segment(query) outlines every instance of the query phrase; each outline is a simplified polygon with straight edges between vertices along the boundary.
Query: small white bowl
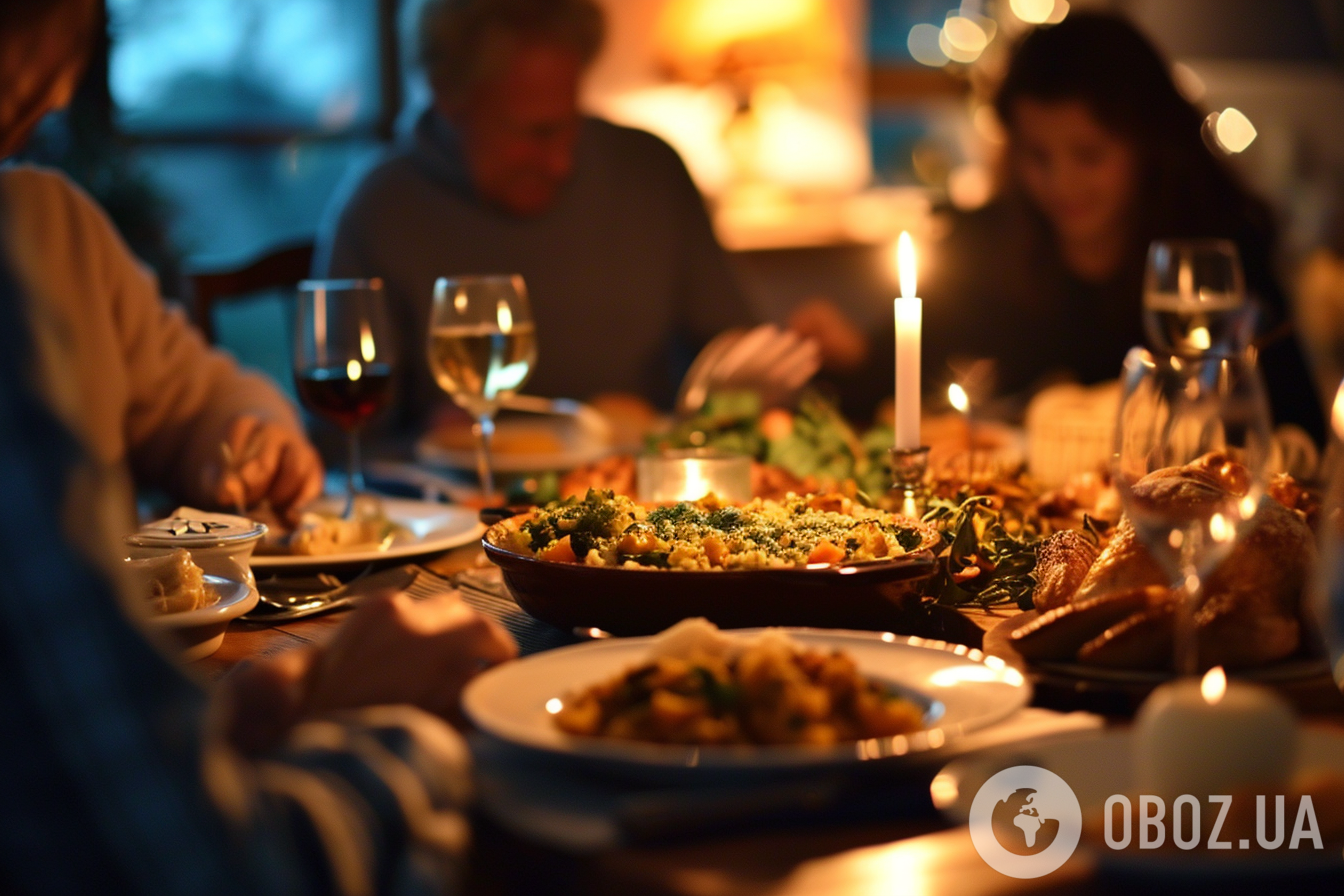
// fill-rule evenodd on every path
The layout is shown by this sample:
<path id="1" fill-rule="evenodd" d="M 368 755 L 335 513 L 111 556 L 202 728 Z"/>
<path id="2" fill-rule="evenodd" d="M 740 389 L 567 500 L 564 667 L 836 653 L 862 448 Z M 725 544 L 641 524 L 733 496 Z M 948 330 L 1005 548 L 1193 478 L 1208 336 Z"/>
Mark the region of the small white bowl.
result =
<path id="1" fill-rule="evenodd" d="M 180 659 L 184 662 L 191 662 L 213 654 L 221 646 L 229 621 L 245 614 L 255 607 L 258 601 L 257 590 L 244 582 L 206 574 L 205 582 L 219 594 L 219 600 L 207 607 L 175 613 L 153 614 L 144 620 L 149 629 L 169 632 L 181 649 Z"/>
<path id="2" fill-rule="evenodd" d="M 142 559 L 165 555 L 180 547 L 189 551 L 194 563 L 208 575 L 246 583 L 256 595 L 255 577 L 250 566 L 250 558 L 257 544 L 267 531 L 267 526 L 241 516 L 206 512 L 182 506 L 171 517 L 146 524 L 135 533 L 124 538 L 130 559 Z"/>

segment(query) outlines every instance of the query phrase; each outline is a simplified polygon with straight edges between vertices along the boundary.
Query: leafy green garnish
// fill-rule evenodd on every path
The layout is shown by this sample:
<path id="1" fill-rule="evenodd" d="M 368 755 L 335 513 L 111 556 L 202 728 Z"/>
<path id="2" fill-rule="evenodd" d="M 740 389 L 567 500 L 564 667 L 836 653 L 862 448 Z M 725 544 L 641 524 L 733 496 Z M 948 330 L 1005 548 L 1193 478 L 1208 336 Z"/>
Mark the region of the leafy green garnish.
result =
<path id="1" fill-rule="evenodd" d="M 1036 540 L 1032 534 L 1013 536 L 1005 528 L 989 497 L 973 496 L 959 502 L 943 499 L 932 499 L 923 519 L 940 531 L 944 539 L 939 570 L 925 590 L 941 604 L 988 606 L 1013 602 L 1021 609 L 1032 608 L 1031 594 L 1035 586 Z"/>

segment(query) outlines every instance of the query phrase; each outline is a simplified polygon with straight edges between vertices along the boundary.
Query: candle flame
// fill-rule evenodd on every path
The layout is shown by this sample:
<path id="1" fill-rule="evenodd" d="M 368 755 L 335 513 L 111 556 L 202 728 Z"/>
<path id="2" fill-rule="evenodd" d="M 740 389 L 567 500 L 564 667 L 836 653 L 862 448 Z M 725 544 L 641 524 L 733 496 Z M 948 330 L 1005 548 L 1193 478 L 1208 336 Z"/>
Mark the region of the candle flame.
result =
<path id="1" fill-rule="evenodd" d="M 1215 666 L 1206 673 L 1201 682 L 1200 689 L 1203 699 L 1210 705 L 1216 705 L 1224 697 L 1227 686 L 1227 679 L 1224 669 L 1220 666 Z"/>
<path id="2" fill-rule="evenodd" d="M 497 303 L 497 322 L 500 333 L 509 334 L 513 328 L 513 317 L 511 309 L 507 301 L 501 298 Z"/>
<path id="3" fill-rule="evenodd" d="M 346 370 L 347 378 L 352 381 L 358 381 L 362 375 L 362 366 L 358 360 L 352 359 L 347 363 Z"/>
<path id="4" fill-rule="evenodd" d="M 1332 427 L 1337 438 L 1344 439 L 1344 382 L 1342 382 L 1336 394 L 1332 407 L 1331 420 Z"/>
<path id="5" fill-rule="evenodd" d="M 969 407 L 969 398 L 963 387 L 956 383 L 949 384 L 947 395 L 950 403 L 955 410 L 964 413 L 968 411 Z"/>
<path id="6" fill-rule="evenodd" d="M 360 321 L 360 340 L 361 356 L 366 363 L 370 363 L 374 362 L 376 355 L 376 351 L 374 339 L 368 321 Z"/>
<path id="7" fill-rule="evenodd" d="M 902 231 L 898 239 L 897 256 L 901 298 L 913 298 L 917 297 L 916 284 L 916 258 L 912 239 L 907 231 Z"/>
<path id="8" fill-rule="evenodd" d="M 563 708 L 563 703 L 561 699 L 557 698 L 551 698 L 546 701 L 545 708 L 549 714 L 558 714 Z"/>
<path id="9" fill-rule="evenodd" d="M 1214 513 L 1210 519 L 1209 525 L 1210 535 L 1213 540 L 1220 543 L 1228 540 L 1234 535 L 1233 528 L 1222 513 Z"/>

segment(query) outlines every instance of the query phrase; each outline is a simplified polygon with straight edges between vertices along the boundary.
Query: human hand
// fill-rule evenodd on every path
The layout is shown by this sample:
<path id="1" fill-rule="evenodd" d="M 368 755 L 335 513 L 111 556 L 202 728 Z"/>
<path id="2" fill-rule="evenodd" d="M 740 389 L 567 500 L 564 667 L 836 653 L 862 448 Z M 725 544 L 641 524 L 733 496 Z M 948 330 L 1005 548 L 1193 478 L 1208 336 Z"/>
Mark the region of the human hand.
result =
<path id="1" fill-rule="evenodd" d="M 866 359 L 868 351 L 868 340 L 864 334 L 832 300 L 821 297 L 814 297 L 804 301 L 793 309 L 789 316 L 788 325 L 789 330 L 799 335 L 814 340 L 820 349 L 823 368 L 843 372 L 858 368 Z"/>
<path id="2" fill-rule="evenodd" d="M 424 599 L 414 599 L 403 592 L 384 592 L 367 597 L 325 646 L 309 670 L 304 711 L 312 713 L 370 705 L 410 704 L 453 721 L 458 718 L 461 690 L 482 669 L 517 657 L 517 646 L 502 627 L 471 609 L 455 594 L 447 593 Z"/>
<path id="3" fill-rule="evenodd" d="M 264 752 L 277 745 L 302 716 L 307 695 L 308 677 L 319 653 L 316 647 L 296 647 L 264 659 L 240 663 L 221 681 L 217 696 L 223 707 L 221 718 L 224 737 L 237 749 L 247 755 Z"/>
<path id="4" fill-rule="evenodd" d="M 482 668 L 513 658 L 518 652 L 510 636 L 496 624 L 473 611 L 451 593 L 417 601 L 400 592 L 385 592 L 365 598 L 325 646 L 297 647 L 267 658 L 241 664 L 222 680 L 218 696 L 222 704 L 222 729 L 229 742 L 243 753 L 256 754 L 275 747 L 302 717 L 332 710 L 391 704 L 411 704 L 451 720 L 458 720 L 461 689 Z"/>
<path id="5" fill-rule="evenodd" d="M 821 364 L 819 348 L 814 341 L 768 323 L 746 330 L 730 330 L 720 334 L 705 347 L 692 363 L 679 389 L 677 408 L 679 413 L 689 415 L 699 411 L 711 393 L 718 391 L 739 390 L 757 392 L 766 407 L 784 404 L 816 374 Z"/>
<path id="6" fill-rule="evenodd" d="M 221 506 L 232 508 L 247 508 L 265 499 L 269 501 L 274 511 L 291 524 L 297 524 L 301 509 L 321 494 L 323 485 L 323 467 L 317 452 L 302 434 L 283 426 L 243 414 L 231 422 L 222 451 L 226 458 L 217 479 L 209 490 L 215 501 Z"/>

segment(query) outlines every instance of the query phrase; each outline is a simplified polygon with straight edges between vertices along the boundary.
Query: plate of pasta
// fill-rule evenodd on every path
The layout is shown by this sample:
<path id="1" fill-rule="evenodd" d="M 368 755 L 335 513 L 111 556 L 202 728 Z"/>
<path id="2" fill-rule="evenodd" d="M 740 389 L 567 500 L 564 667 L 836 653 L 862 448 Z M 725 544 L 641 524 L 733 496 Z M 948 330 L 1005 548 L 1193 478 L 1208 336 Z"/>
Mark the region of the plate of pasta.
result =
<path id="1" fill-rule="evenodd" d="M 388 497 L 365 495 L 358 498 L 355 515 L 345 520 L 341 514 L 345 499 L 330 496 L 320 499 L 304 512 L 299 527 L 287 531 L 272 523 L 275 538 L 263 541 L 249 562 L 256 572 L 306 571 L 394 560 L 407 560 L 475 542 L 484 531 L 475 510 L 457 505 Z"/>

